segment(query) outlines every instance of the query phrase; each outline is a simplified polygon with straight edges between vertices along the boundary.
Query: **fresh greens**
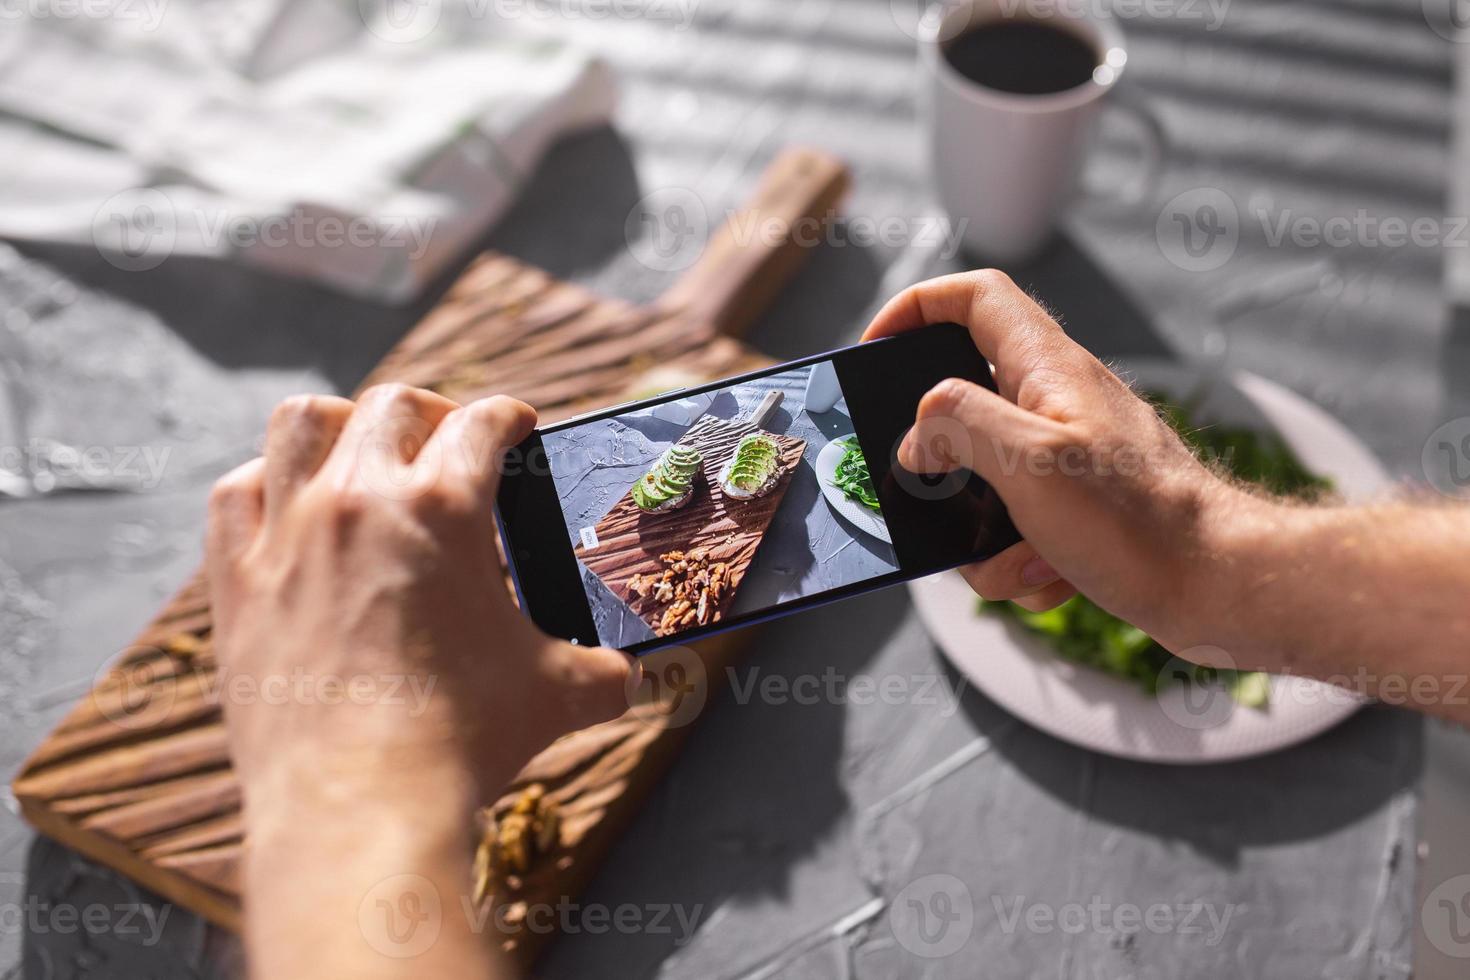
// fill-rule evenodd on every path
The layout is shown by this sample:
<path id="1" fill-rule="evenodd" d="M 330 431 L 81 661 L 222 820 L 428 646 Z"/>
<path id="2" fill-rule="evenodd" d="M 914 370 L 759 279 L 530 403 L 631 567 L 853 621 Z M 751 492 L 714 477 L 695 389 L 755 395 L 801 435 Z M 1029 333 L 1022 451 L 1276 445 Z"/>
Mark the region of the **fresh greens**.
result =
<path id="1" fill-rule="evenodd" d="M 1269 684 L 1265 674 L 1185 665 L 1144 632 L 1105 611 L 1080 594 L 1053 609 L 1036 614 L 1008 602 L 980 601 L 980 609 L 1012 617 L 1030 631 L 1045 638 L 1062 657 L 1135 682 L 1149 693 L 1156 693 L 1160 683 L 1178 679 L 1199 683 L 1222 683 L 1237 702 L 1247 707 L 1264 708 L 1269 700 Z M 1157 394 L 1150 396 L 1166 419 L 1196 453 L 1244 481 L 1255 483 L 1276 494 L 1311 497 L 1331 490 L 1331 482 L 1308 472 L 1281 438 L 1244 429 L 1213 425 L 1198 428 L 1193 419 L 1195 406 L 1170 404 Z"/>
<path id="2" fill-rule="evenodd" d="M 844 452 L 835 469 L 832 485 L 842 491 L 848 498 L 857 500 L 865 506 L 875 511 L 879 510 L 880 506 L 866 461 L 854 435 L 838 443 L 844 447 Z"/>

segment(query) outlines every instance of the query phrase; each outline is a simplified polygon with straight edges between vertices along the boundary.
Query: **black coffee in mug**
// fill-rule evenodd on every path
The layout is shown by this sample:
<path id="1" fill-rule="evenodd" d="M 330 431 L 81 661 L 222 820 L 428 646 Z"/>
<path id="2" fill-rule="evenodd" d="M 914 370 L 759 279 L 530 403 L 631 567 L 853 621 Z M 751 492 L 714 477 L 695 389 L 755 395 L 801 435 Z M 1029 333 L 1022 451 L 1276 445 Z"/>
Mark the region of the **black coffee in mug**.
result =
<path id="1" fill-rule="evenodd" d="M 1099 54 L 1091 44 L 1065 29 L 1030 20 L 1000 20 L 973 27 L 944 44 L 944 56 L 954 69 L 975 84 L 998 91 L 1024 95 L 1045 95 L 1064 91 L 1088 82 L 1099 63 Z"/>

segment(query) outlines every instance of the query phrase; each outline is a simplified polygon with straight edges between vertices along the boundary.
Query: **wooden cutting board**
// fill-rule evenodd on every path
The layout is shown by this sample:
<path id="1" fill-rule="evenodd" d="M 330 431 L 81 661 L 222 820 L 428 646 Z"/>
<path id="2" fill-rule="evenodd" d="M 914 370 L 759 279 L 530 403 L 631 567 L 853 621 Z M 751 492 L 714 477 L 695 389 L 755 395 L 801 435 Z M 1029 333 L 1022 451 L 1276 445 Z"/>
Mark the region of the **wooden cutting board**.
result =
<path id="1" fill-rule="evenodd" d="M 711 567 L 722 566 L 722 587 L 704 624 L 718 622 L 729 608 L 800 463 L 807 443 L 795 437 L 765 433 L 781 447 L 782 475 L 778 484 L 761 498 L 745 501 L 732 500 L 722 491 L 717 477 L 744 435 L 762 430 L 780 403 L 782 393 L 773 390 L 750 417 L 728 420 L 707 416 L 696 421 L 676 443 L 702 453 L 701 474 L 688 504 L 677 510 L 647 514 L 633 501 L 630 490 L 593 528 L 599 544 L 594 548 L 577 547 L 576 556 L 622 601 L 629 605 L 659 636 L 676 631 L 660 629 L 660 619 L 669 604 L 651 595 L 640 595 L 632 585 L 634 576 L 662 576 L 668 565 L 662 556 L 675 552 L 705 554 Z"/>
<path id="2" fill-rule="evenodd" d="M 655 303 L 643 307 L 605 298 L 500 254 L 477 257 L 431 312 L 377 367 L 363 385 L 394 379 L 431 388 L 462 402 L 502 391 L 528 400 L 547 422 L 642 395 L 749 371 L 772 362 L 732 338 L 745 329 L 803 262 L 812 222 L 829 219 L 848 183 L 841 163 L 821 153 L 792 149 L 771 163 L 746 210 L 716 232 L 695 264 Z M 165 607 L 28 760 L 12 786 L 24 814 L 36 828 L 228 929 L 240 923 L 241 800 L 220 718 L 218 676 L 211 646 L 207 582 L 199 572 Z M 498 879 L 488 900 L 512 913 L 489 921 L 517 922 L 516 909 L 575 898 L 673 757 L 691 726 L 670 723 L 667 702 L 650 696 L 618 720 L 565 738 L 532 761 L 483 817 L 501 820 L 532 785 L 559 809 L 557 833 L 524 871 Z M 679 684 L 661 684 L 663 691 L 700 694 L 750 636 L 748 632 L 717 637 L 698 648 L 706 668 L 691 676 L 685 663 L 646 657 L 646 673 L 679 672 Z M 528 964 L 548 933 L 510 929 L 493 937 Z M 741 235 L 736 229 L 785 227 L 785 237 Z"/>

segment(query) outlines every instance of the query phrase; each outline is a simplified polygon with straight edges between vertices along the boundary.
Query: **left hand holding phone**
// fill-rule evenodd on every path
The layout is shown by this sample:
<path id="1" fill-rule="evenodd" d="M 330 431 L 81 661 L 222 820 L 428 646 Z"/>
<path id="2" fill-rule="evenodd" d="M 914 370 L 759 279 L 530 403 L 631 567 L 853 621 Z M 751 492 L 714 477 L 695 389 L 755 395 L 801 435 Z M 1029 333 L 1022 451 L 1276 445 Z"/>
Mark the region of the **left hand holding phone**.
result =
<path id="1" fill-rule="evenodd" d="M 247 928 L 270 932 L 269 949 L 251 949 L 291 974 L 304 965 L 278 944 L 297 916 L 320 927 L 323 914 L 351 919 L 374 889 L 407 872 L 438 889 L 445 911 L 456 910 L 469 868 L 470 818 L 474 806 L 493 800 L 531 755 L 564 733 L 617 717 L 626 710 L 632 659 L 618 651 L 577 646 L 547 637 L 517 610 L 507 590 L 496 543 L 493 507 L 505 452 L 532 431 L 536 413 L 525 403 L 499 396 L 463 406 L 426 391 L 390 384 L 369 389 L 356 404 L 341 398 L 302 396 L 284 402 L 269 420 L 264 455 L 221 479 L 210 500 L 207 552 L 222 700 L 233 760 L 243 788 L 251 849 L 246 864 Z M 353 949 L 315 952 L 306 958 L 334 957 L 329 974 L 370 975 L 339 968 L 359 953 L 389 969 L 352 929 L 340 932 Z M 458 953 L 441 938 L 431 955 L 447 968 Z M 463 955 L 485 948 L 481 937 L 469 938 Z M 402 961 L 426 969 L 427 958 Z"/>
<path id="2" fill-rule="evenodd" d="M 290 759 L 291 747 L 321 730 L 327 737 L 311 744 L 313 755 L 335 751 L 380 755 L 376 763 L 410 762 L 421 753 L 462 756 L 494 793 L 534 753 L 563 733 L 615 717 L 627 708 L 624 686 L 636 665 L 621 651 L 579 647 L 545 636 L 517 611 L 507 590 L 495 539 L 493 508 L 504 452 L 529 434 L 537 418 L 529 405 L 501 395 L 462 406 L 427 391 L 386 384 L 366 391 L 358 404 L 336 397 L 300 396 L 284 402 L 270 419 L 264 455 L 221 479 L 210 501 L 208 556 L 219 662 L 225 671 L 264 682 L 304 670 L 328 688 L 341 683 L 343 704 L 324 704 L 329 698 L 254 699 L 256 703 L 224 705 L 239 767 L 244 778 Z M 383 688 L 402 677 L 391 704 Z"/>

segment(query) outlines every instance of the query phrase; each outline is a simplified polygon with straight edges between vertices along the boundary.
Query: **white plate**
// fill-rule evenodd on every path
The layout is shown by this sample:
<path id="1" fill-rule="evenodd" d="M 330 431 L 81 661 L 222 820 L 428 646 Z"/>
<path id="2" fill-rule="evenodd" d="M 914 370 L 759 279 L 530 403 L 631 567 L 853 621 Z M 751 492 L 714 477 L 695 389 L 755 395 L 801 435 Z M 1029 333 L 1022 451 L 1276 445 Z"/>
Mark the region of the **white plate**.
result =
<path id="1" fill-rule="evenodd" d="M 838 444 L 853 436 L 849 434 L 834 439 L 826 444 L 819 453 L 815 465 L 815 470 L 822 492 L 828 503 L 841 517 L 860 530 L 887 543 L 892 544 L 890 532 L 880 514 L 849 498 L 833 484 L 836 468 L 844 453 L 844 447 Z"/>
<path id="2" fill-rule="evenodd" d="M 1107 754 L 1155 762 L 1198 764 L 1243 758 L 1275 751 L 1314 737 L 1352 714 L 1363 702 L 1347 692 L 1299 677 L 1273 677 L 1270 707 L 1265 711 L 1238 706 L 1222 688 L 1195 688 L 1174 683 L 1154 698 L 1130 683 L 1058 657 L 1045 643 L 1006 618 L 978 614 L 975 596 L 958 573 L 950 572 L 909 583 L 917 610 L 930 635 L 960 671 L 992 700 L 1032 725 L 1068 742 Z M 1347 500 L 1367 498 L 1387 485 L 1389 478 L 1367 448 L 1327 413 L 1275 383 L 1243 371 L 1213 385 L 1193 370 L 1161 362 L 1139 362 L 1126 371 L 1144 389 L 1162 392 L 1177 400 L 1203 390 L 1199 418 L 1264 430 L 1275 429 L 1310 470 L 1331 478 Z"/>

